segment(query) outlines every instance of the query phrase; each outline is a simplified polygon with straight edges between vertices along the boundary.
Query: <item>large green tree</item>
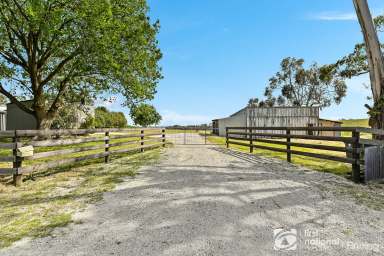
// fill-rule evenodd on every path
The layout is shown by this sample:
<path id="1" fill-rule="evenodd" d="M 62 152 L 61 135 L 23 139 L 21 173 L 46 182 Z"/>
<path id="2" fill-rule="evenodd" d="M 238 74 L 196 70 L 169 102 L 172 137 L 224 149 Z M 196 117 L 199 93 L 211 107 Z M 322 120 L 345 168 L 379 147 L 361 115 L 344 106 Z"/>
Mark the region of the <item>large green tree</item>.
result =
<path id="1" fill-rule="evenodd" d="M 274 105 L 277 101 L 279 105 L 300 106 L 312 106 L 327 107 L 334 103 L 339 104 L 346 94 L 346 85 L 344 80 L 336 75 L 330 76 L 323 75 L 323 67 L 318 66 L 316 63 L 307 68 L 304 67 L 304 60 L 291 57 L 289 57 L 282 60 L 280 66 L 281 69 L 269 80 L 269 84 L 266 88 L 265 93 L 267 105 Z M 277 93 L 279 95 L 277 99 L 273 96 Z"/>
<path id="2" fill-rule="evenodd" d="M 95 110 L 95 114 L 93 124 L 96 128 L 122 128 L 127 127 L 127 121 L 123 112 L 117 112 L 109 111 L 107 108 L 103 107 L 97 107 Z"/>
<path id="3" fill-rule="evenodd" d="M 156 91 L 156 85 L 161 76 L 158 60 L 162 57 L 156 41 L 156 36 L 159 27 L 157 22 L 152 25 L 147 15 L 148 8 L 145 0 L 0 0 L 0 92 L 26 112 L 35 116 L 38 123 L 38 128 L 49 128 L 60 108 L 73 102 L 83 102 L 103 95 L 114 94 L 119 94 L 125 97 L 125 104 L 130 105 L 152 98 Z M 32 99 L 33 103 L 29 106 L 20 101 L 20 97 Z"/>
<path id="4" fill-rule="evenodd" d="M 160 114 L 157 111 L 154 106 L 144 103 L 142 103 L 138 105 L 131 108 L 131 117 L 133 121 L 136 125 L 144 126 L 144 127 L 152 125 L 156 125 L 159 124 L 162 118 Z"/>
<path id="5" fill-rule="evenodd" d="M 384 129 L 384 63 L 383 56 L 384 44 L 380 44 L 378 36 L 384 32 L 384 15 L 380 15 L 373 19 L 370 13 L 367 1 L 365 0 L 353 0 L 359 21 L 361 26 L 364 38 L 364 43 L 360 43 L 356 44 L 353 51 L 349 54 L 341 58 L 335 63 L 328 66 L 328 71 L 339 75 L 346 78 L 353 78 L 368 73 L 370 74 L 372 99 L 372 105 L 366 104 L 370 118 L 370 126 L 374 128 Z M 368 45 L 368 52 L 366 45 Z"/>

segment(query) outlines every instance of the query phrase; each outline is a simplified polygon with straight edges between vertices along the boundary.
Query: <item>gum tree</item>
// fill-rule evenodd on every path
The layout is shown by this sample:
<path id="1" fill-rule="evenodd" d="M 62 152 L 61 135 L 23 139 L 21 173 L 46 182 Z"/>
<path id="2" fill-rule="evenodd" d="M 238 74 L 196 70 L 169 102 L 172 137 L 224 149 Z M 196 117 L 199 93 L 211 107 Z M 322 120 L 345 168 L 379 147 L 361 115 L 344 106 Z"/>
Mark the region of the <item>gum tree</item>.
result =
<path id="1" fill-rule="evenodd" d="M 346 88 L 345 80 L 335 75 L 336 71 L 325 73 L 323 70 L 324 66 L 320 67 L 316 63 L 307 68 L 304 67 L 304 59 L 289 57 L 282 60 L 280 66 L 280 70 L 269 80 L 269 84 L 265 90 L 266 102 L 268 106 L 270 102 L 273 106 L 276 102 L 280 105 L 297 106 L 312 106 L 327 107 L 334 103 L 339 104 L 346 94 Z M 278 99 L 273 95 L 279 94 Z"/>
<path id="2" fill-rule="evenodd" d="M 4 95 L 13 103 L 26 112 L 35 116 L 39 129 L 49 128 L 52 122 L 62 107 L 73 102 L 84 102 L 104 95 L 117 94 L 124 96 L 126 105 L 131 105 L 148 99 L 152 99 L 156 91 L 156 85 L 161 76 L 157 61 L 162 57 L 157 45 L 156 36 L 159 27 L 157 22 L 152 25 L 147 16 L 148 8 L 145 0 L 0 0 L 0 92 Z M 20 100 L 21 98 L 32 99 L 28 103 Z"/>
<path id="3" fill-rule="evenodd" d="M 371 105 L 366 104 L 365 106 L 368 110 L 370 127 L 382 129 L 384 128 L 384 118 L 383 81 L 383 76 L 382 72 L 383 66 L 382 62 L 384 45 L 379 43 L 378 34 L 384 32 L 384 15 L 379 15 L 372 20 L 367 1 L 354 1 L 354 2 L 364 37 L 364 43 L 359 43 L 355 45 L 353 52 L 343 57 L 335 63 L 328 66 L 327 70 L 330 72 L 336 73 L 340 76 L 348 79 L 369 73 L 371 82 L 370 84 L 371 94 L 373 96 L 368 98 L 372 99 L 373 104 Z"/>
<path id="4" fill-rule="evenodd" d="M 374 128 L 384 129 L 384 60 L 378 36 L 369 8 L 367 0 L 353 0 L 356 12 L 362 31 L 364 37 L 366 58 L 368 70 L 369 70 L 373 102 L 373 106 L 369 107 L 370 121 L 371 126 Z M 383 23 L 383 20 L 378 19 L 378 24 Z"/>

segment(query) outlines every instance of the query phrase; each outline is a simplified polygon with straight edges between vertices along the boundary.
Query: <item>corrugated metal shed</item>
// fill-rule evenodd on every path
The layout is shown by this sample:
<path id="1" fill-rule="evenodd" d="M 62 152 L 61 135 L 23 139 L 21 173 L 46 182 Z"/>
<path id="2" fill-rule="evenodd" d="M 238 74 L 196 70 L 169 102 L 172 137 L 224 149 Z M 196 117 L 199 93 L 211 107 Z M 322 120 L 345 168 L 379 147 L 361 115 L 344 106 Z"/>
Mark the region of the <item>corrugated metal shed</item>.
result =
<path id="1" fill-rule="evenodd" d="M 319 122 L 319 107 L 246 107 L 226 118 L 218 119 L 214 120 L 215 125 L 218 129 L 220 136 L 225 136 L 225 127 L 230 127 L 297 127 L 318 126 Z M 295 131 L 291 133 L 293 134 L 305 133 L 305 131 Z M 282 133 L 282 131 L 267 131 L 270 133 Z"/>
<path id="2" fill-rule="evenodd" d="M 271 107 L 267 108 L 253 107 L 248 107 L 247 110 L 247 127 L 297 127 L 318 126 L 319 118 L 319 107 Z M 282 131 L 268 131 L 268 133 L 285 133 Z M 291 134 L 305 133 L 305 131 L 296 131 Z"/>
<path id="3" fill-rule="evenodd" d="M 341 121 L 338 121 L 326 119 L 320 118 L 319 121 L 319 126 L 322 127 L 341 127 L 342 123 Z M 321 131 L 319 134 L 319 135 L 324 136 L 341 136 L 341 132 L 339 131 Z"/>

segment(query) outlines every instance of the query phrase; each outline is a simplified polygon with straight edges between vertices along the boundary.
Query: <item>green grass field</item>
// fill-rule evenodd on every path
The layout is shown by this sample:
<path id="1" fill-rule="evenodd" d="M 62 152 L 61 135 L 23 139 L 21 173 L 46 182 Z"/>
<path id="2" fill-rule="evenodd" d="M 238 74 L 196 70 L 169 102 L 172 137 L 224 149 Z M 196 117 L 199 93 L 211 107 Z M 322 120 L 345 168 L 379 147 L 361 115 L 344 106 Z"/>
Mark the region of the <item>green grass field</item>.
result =
<path id="1" fill-rule="evenodd" d="M 292 155 L 292 163 L 314 170 L 323 172 L 327 172 L 332 173 L 346 177 L 349 177 L 349 173 L 351 172 L 351 165 L 337 162 L 331 161 L 308 157 L 304 156 Z M 257 155 L 274 158 L 278 158 L 286 161 L 286 153 L 283 153 L 269 150 L 259 149 L 258 150 L 256 146 L 253 153 Z M 305 152 L 320 153 L 343 157 L 345 157 L 345 153 L 321 150 L 299 148 L 295 147 L 291 147 L 292 150 L 297 150 Z M 307 139 L 305 143 L 312 144 L 339 146 L 343 146 L 344 144 L 340 142 L 309 141 Z M 214 137 L 208 137 L 209 141 L 225 146 L 225 137 Z M 231 144 L 230 148 L 246 152 L 249 152 L 249 147 L 238 145 Z M 280 148 L 285 148 L 285 145 L 276 145 L 256 142 L 255 145 L 259 145 Z M 303 140 L 292 140 L 292 142 L 299 142 L 303 143 Z M 246 141 L 240 141 L 244 143 Z"/>
<path id="2" fill-rule="evenodd" d="M 339 175 L 346 177 L 350 176 L 351 169 L 351 165 L 337 162 L 333 161 L 325 160 L 314 158 L 304 156 L 292 155 L 292 163 L 306 167 L 316 171 L 327 172 Z M 286 153 L 277 152 L 268 150 L 254 148 L 254 154 L 258 154 L 267 157 L 272 157 L 281 159 L 285 161 L 286 159 Z M 303 148 L 295 147 L 291 147 L 292 150 L 296 150 L 305 152 L 318 153 L 342 157 L 346 157 L 346 154 L 342 152 L 338 152 Z M 349 119 L 347 120 L 342 120 L 343 124 L 341 125 L 344 127 L 368 127 L 368 119 Z M 311 144 L 335 146 L 346 146 L 341 142 L 320 141 L 302 140 L 297 140 L 292 139 L 292 142 L 297 142 Z M 223 145 L 225 144 L 225 138 L 221 137 L 208 137 L 211 142 Z M 249 152 L 249 147 L 238 145 L 233 145 L 233 144 L 229 147 L 246 152 Z M 255 145 L 259 145 L 280 148 L 285 148 L 285 145 L 278 145 L 256 142 Z M 364 138 L 371 138 L 371 135 L 367 134 L 360 135 Z M 351 133 L 343 132 L 341 136 L 351 136 Z"/>
<path id="3" fill-rule="evenodd" d="M 342 119 L 342 127 L 369 127 L 368 120 L 369 119 Z M 365 139 L 372 139 L 372 135 L 367 133 L 361 133 L 360 136 Z M 342 136 L 346 137 L 351 136 L 351 132 L 342 132 Z"/>
<path id="4" fill-rule="evenodd" d="M 342 119 L 342 126 L 345 127 L 369 127 L 368 123 L 368 119 Z"/>

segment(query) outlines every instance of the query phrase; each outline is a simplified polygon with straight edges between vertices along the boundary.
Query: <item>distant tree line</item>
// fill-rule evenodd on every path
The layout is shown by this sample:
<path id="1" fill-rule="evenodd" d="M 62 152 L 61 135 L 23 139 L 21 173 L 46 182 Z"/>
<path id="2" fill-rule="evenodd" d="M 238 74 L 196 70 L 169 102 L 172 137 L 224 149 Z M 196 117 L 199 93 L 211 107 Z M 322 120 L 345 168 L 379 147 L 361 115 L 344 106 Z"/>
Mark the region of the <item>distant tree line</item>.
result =
<path id="1" fill-rule="evenodd" d="M 122 128 L 127 127 L 127 121 L 125 116 L 124 113 L 120 112 L 116 112 L 110 111 L 105 107 L 97 107 L 95 110 L 95 114 L 94 118 L 93 125 L 96 128 Z"/>

